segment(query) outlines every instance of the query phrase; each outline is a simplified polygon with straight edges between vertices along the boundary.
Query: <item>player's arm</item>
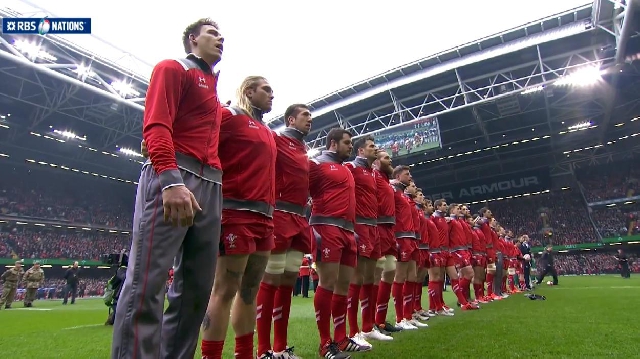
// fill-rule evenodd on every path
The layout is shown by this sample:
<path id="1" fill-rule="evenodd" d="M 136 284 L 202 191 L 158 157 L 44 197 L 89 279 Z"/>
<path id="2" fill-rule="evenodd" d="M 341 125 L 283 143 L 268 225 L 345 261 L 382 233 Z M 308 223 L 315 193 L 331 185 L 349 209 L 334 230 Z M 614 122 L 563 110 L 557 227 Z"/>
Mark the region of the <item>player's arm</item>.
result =
<path id="1" fill-rule="evenodd" d="M 158 175 L 163 190 L 171 187 L 184 185 L 183 180 L 177 165 L 174 146 L 172 136 L 173 128 L 182 91 L 186 78 L 186 71 L 177 61 L 167 60 L 160 63 L 154 68 L 147 91 L 143 123 L 143 136 L 152 165 Z"/>
<path id="2" fill-rule="evenodd" d="M 321 182 L 322 176 L 320 167 L 318 163 L 313 160 L 309 160 L 309 193 L 312 198 L 316 198 L 320 191 Z"/>

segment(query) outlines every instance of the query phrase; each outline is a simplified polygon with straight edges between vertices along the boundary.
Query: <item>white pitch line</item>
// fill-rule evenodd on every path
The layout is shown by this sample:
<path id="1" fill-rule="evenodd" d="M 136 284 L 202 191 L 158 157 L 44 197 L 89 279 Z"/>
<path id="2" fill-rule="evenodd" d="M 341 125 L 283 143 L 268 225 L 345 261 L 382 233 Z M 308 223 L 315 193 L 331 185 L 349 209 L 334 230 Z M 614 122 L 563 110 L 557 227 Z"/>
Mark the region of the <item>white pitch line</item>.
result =
<path id="1" fill-rule="evenodd" d="M 63 330 L 70 330 L 86 328 L 93 327 L 104 326 L 104 324 L 92 324 L 90 325 L 83 325 L 70 327 L 64 328 L 61 329 Z"/>
<path id="2" fill-rule="evenodd" d="M 53 310 L 50 308 L 15 308 L 15 310 L 19 310 L 36 311 L 48 311 Z"/>
<path id="3" fill-rule="evenodd" d="M 640 289 L 640 286 L 599 286 L 577 287 L 563 287 L 559 286 L 555 287 L 551 286 L 548 288 L 551 290 L 583 290 L 604 289 Z M 542 284 L 541 286 L 538 287 L 542 287 Z"/>

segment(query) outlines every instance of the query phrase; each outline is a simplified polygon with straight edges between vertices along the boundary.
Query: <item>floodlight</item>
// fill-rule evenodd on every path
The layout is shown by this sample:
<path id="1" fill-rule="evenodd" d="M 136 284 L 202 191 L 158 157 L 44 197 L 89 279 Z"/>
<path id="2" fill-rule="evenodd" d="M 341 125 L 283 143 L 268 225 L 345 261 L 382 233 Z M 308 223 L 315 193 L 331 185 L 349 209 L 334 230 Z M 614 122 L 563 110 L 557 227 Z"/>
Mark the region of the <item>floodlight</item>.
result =
<path id="1" fill-rule="evenodd" d="M 603 71 L 600 70 L 599 67 L 593 66 L 588 66 L 580 68 L 576 71 L 561 78 L 554 82 L 554 85 L 559 86 L 587 86 L 592 85 L 600 81 L 602 78 Z"/>
<path id="2" fill-rule="evenodd" d="M 310 158 L 317 156 L 320 152 L 320 150 L 316 148 L 312 148 L 307 151 L 307 156 Z"/>
<path id="3" fill-rule="evenodd" d="M 57 60 L 57 58 L 49 53 L 42 49 L 40 45 L 34 44 L 33 43 L 21 40 L 16 40 L 14 43 L 14 47 L 20 51 L 26 54 L 33 60 L 37 59 L 41 59 L 53 62 Z"/>
<path id="4" fill-rule="evenodd" d="M 122 97 L 131 96 L 137 97 L 141 94 L 133 88 L 133 86 L 125 81 L 112 81 L 111 85 L 115 91 L 116 90 Z"/>
<path id="5" fill-rule="evenodd" d="M 126 155 L 137 157 L 143 157 L 142 154 L 139 153 L 133 150 L 126 148 L 119 148 L 119 152 L 120 152 Z"/>

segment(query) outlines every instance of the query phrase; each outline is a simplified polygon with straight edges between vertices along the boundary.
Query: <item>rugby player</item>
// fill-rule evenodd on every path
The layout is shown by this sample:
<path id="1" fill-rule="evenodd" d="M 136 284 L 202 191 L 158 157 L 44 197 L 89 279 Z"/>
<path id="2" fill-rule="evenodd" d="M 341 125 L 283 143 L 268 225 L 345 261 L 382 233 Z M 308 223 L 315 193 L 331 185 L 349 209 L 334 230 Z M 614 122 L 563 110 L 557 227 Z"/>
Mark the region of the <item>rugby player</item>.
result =
<path id="1" fill-rule="evenodd" d="M 430 200 L 425 199 L 422 189 L 418 188 L 416 191 L 416 196 L 415 200 L 419 213 L 419 222 L 420 222 L 418 234 L 420 258 L 417 271 L 416 280 L 414 287 L 414 302 L 413 315 L 414 319 L 425 321 L 429 319 L 430 317 L 427 312 L 423 310 L 422 303 L 422 298 L 423 284 L 427 276 L 430 265 L 429 256 L 429 233 L 428 220 L 426 219 L 427 207 L 429 206 L 433 208 Z"/>
<path id="2" fill-rule="evenodd" d="M 468 225 L 472 226 L 472 264 L 474 273 L 473 284 L 475 300 L 480 303 L 487 303 L 493 300 L 489 297 L 485 296 L 484 287 L 484 283 L 486 279 L 486 275 L 485 273 L 487 262 L 487 244 L 483 233 L 480 227 L 482 219 L 478 214 L 473 217 L 467 217 Z"/>
<path id="3" fill-rule="evenodd" d="M 402 330 L 386 320 L 396 268 L 397 244 L 394 234 L 394 228 L 396 221 L 395 215 L 396 211 L 395 205 L 394 190 L 390 183 L 393 173 L 392 160 L 388 153 L 380 149 L 377 154 L 377 159 L 374 164 L 377 186 L 378 212 L 377 223 L 378 232 L 381 249 L 381 257 L 377 262 L 375 276 L 376 283 L 378 283 L 376 304 L 375 321 L 376 327 L 384 334 Z"/>
<path id="4" fill-rule="evenodd" d="M 135 358 L 142 359 L 192 359 L 196 350 L 199 326 L 205 313 L 205 302 L 211 290 L 218 252 L 222 201 L 222 173 L 218 154 L 219 134 L 222 111 L 216 89 L 218 74 L 212 71 L 221 58 L 224 40 L 216 23 L 210 19 L 200 19 L 186 28 L 182 37 L 186 58 L 162 61 L 155 66 L 148 88 L 142 130 L 150 159 L 143 166 L 137 191 L 129 265 L 118 304 L 114 326 L 111 359 Z M 164 310 L 164 292 L 168 269 L 175 263 L 175 278 L 167 294 L 169 304 Z"/>
<path id="5" fill-rule="evenodd" d="M 274 96 L 272 88 L 264 77 L 252 76 L 244 79 L 237 92 L 237 106 L 224 107 L 220 130 L 220 155 L 223 172 L 223 205 L 222 228 L 220 239 L 220 253 L 216 269 L 215 280 L 203 322 L 201 350 L 203 359 L 221 359 L 229 322 L 233 325 L 235 336 L 235 359 L 251 359 L 256 357 L 253 348 L 254 329 L 256 324 L 256 295 L 274 244 L 273 233 L 273 214 L 275 202 L 275 172 L 277 152 L 276 145 L 272 132 L 262 121 L 263 115 L 271 110 Z"/>
<path id="6" fill-rule="evenodd" d="M 346 336 L 347 296 L 350 282 L 356 266 L 357 252 L 354 230 L 354 225 L 356 217 L 355 184 L 351 171 L 342 164 L 349 157 L 352 150 L 351 134 L 343 129 L 335 128 L 329 131 L 326 138 L 326 150 L 320 155 L 310 161 L 309 174 L 309 188 L 313 204 L 310 220 L 312 231 L 312 251 L 319 278 L 319 284 L 314 296 L 314 304 L 320 340 L 319 354 L 321 357 L 338 359 L 350 358 L 349 352 L 365 351 L 370 350 L 371 346 L 362 346 Z M 331 337 L 330 323 L 333 316 L 334 336 Z"/>
<path id="7" fill-rule="evenodd" d="M 377 214 L 378 210 L 377 189 L 377 183 L 372 166 L 377 159 L 377 150 L 372 136 L 364 136 L 354 141 L 354 147 L 357 155 L 354 161 L 344 164 L 351 171 L 355 182 L 356 209 L 355 235 L 358 251 L 357 266 L 349 287 L 348 298 L 348 311 L 347 316 L 350 332 L 350 338 L 364 346 L 372 346 L 366 339 L 385 340 L 392 340 L 391 337 L 374 330 L 373 308 L 370 303 L 374 291 L 373 287 L 376 263 L 381 256 L 380 251 L 380 244 L 377 231 Z M 359 301 L 361 301 L 362 309 L 362 333 L 358 324 L 358 315 Z"/>
<path id="8" fill-rule="evenodd" d="M 467 297 L 463 288 L 467 287 L 473 275 L 473 271 L 471 265 L 467 247 L 467 240 L 463 225 L 467 224 L 460 221 L 460 212 L 461 206 L 458 204 L 450 204 L 448 210 L 450 218 L 449 224 L 450 232 L 448 250 L 449 248 L 449 257 L 447 261 L 445 269 L 451 281 L 451 286 L 453 291 L 456 296 L 461 307 L 464 310 L 478 309 L 478 307 L 473 305 L 467 301 Z M 463 279 L 462 283 L 458 276 L 458 273 L 456 269 L 460 269 Z"/>
<path id="9" fill-rule="evenodd" d="M 503 298 L 495 293 L 494 292 L 494 283 L 496 272 L 497 250 L 497 235 L 491 226 L 493 219 L 493 214 L 489 208 L 484 207 L 479 211 L 480 221 L 480 227 L 485 239 L 487 254 L 487 268 L 486 272 L 487 296 L 493 300 L 500 300 Z"/>
<path id="10" fill-rule="evenodd" d="M 427 325 L 413 319 L 413 284 L 416 280 L 417 263 L 419 259 L 419 252 L 416 237 L 416 228 L 414 214 L 415 204 L 412 199 L 415 194 L 416 187 L 411 178 L 409 166 L 397 166 L 393 172 L 394 199 L 396 215 L 396 223 L 394 227 L 394 235 L 398 245 L 397 264 L 392 291 L 396 315 L 396 326 L 404 330 L 414 330 Z"/>
<path id="11" fill-rule="evenodd" d="M 459 284 L 463 291 L 465 298 L 470 301 L 470 289 L 474 273 L 472 266 L 472 256 L 471 251 L 473 240 L 473 236 L 471 227 L 467 222 L 467 218 L 470 217 L 470 212 L 467 206 L 463 205 L 460 205 L 457 220 L 460 224 L 465 236 L 464 247 L 466 249 L 455 251 L 456 257 L 456 266 L 460 274 Z M 476 305 L 479 303 L 471 303 Z"/>
<path id="12" fill-rule="evenodd" d="M 304 138 L 311 130 L 312 118 L 309 108 L 303 104 L 295 104 L 288 107 L 285 112 L 285 129 L 278 133 L 273 132 L 277 149 L 275 190 L 274 233 L 275 248 L 271 252 L 258 293 L 257 309 L 258 358 L 279 358 L 296 359 L 292 346 L 288 346 L 287 337 L 292 295 L 299 271 L 305 253 L 311 253 L 311 242 L 309 225 L 305 217 L 305 207 L 308 201 L 309 185 L 309 163 Z M 273 324 L 273 349 L 271 345 L 271 330 L 272 320 Z"/>

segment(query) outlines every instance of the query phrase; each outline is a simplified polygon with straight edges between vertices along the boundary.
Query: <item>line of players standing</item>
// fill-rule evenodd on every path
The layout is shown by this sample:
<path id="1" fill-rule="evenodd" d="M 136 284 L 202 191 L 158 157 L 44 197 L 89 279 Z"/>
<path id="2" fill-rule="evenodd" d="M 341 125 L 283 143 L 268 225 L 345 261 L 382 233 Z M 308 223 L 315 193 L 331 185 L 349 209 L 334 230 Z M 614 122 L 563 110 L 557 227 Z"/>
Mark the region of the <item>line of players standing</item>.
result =
<path id="1" fill-rule="evenodd" d="M 223 40 L 216 24 L 206 19 L 187 27 L 183 41 L 188 58 L 163 61 L 154 68 L 147 94 L 143 132 L 148 144 L 149 161 L 143 168 L 137 195 L 131 258 L 135 259 L 128 271 L 115 322 L 112 358 L 192 358 L 198 329 L 192 325 L 205 312 L 200 297 L 213 285 L 202 323 L 202 359 L 221 359 L 230 321 L 236 335 L 234 356 L 238 359 L 263 358 L 297 358 L 287 340 L 292 293 L 304 253 L 313 253 L 320 281 L 313 300 L 320 339 L 319 355 L 326 358 L 350 358 L 349 353 L 371 350 L 368 339 L 391 340 L 390 332 L 428 326 L 420 321 L 435 313 L 451 316 L 453 311 L 442 300 L 444 272 L 448 274 L 463 311 L 479 308 L 467 300 L 466 290 L 474 276 L 472 261 L 484 270 L 484 249 L 488 276 L 499 249 L 508 254 L 490 228 L 491 212 L 485 209 L 480 220 L 470 221 L 463 207 L 439 201 L 433 206 L 419 197 L 407 166 L 393 169 L 389 155 L 376 149 L 373 139 L 365 136 L 356 140 L 356 160 L 345 164 L 353 151 L 352 134 L 338 127 L 327 132 L 325 152 L 309 161 L 303 137 L 311 131 L 312 113 L 304 104 L 289 105 L 284 116 L 286 129 L 279 133 L 272 132 L 261 117 L 272 109 L 273 89 L 265 78 L 257 76 L 246 77 L 238 91 L 237 105 L 221 108 L 214 90 L 218 79 L 211 68 L 220 58 Z M 168 292 L 169 304 L 162 319 L 157 294 L 165 281 L 168 260 L 175 260 L 174 280 Z M 430 313 L 418 307 L 422 278 L 429 272 Z M 396 309 L 396 324 L 386 323 L 386 311 L 391 295 Z M 222 218 L 220 236 L 213 235 L 213 243 L 219 242 L 219 257 L 211 257 L 212 233 L 218 234 L 217 218 Z M 303 213 L 309 196 L 313 202 L 308 223 Z M 489 300 L 477 286 L 477 301 Z M 358 301 L 362 308 L 362 329 L 358 324 Z M 258 348 L 254 352 L 253 337 L 257 326 Z M 222 207 L 220 213 L 216 199 L 221 191 Z M 216 279 L 207 269 L 214 265 Z M 219 120 L 219 140 L 214 134 Z M 162 218 L 175 226 L 162 225 Z M 271 345 L 272 323 L 275 341 Z"/>

